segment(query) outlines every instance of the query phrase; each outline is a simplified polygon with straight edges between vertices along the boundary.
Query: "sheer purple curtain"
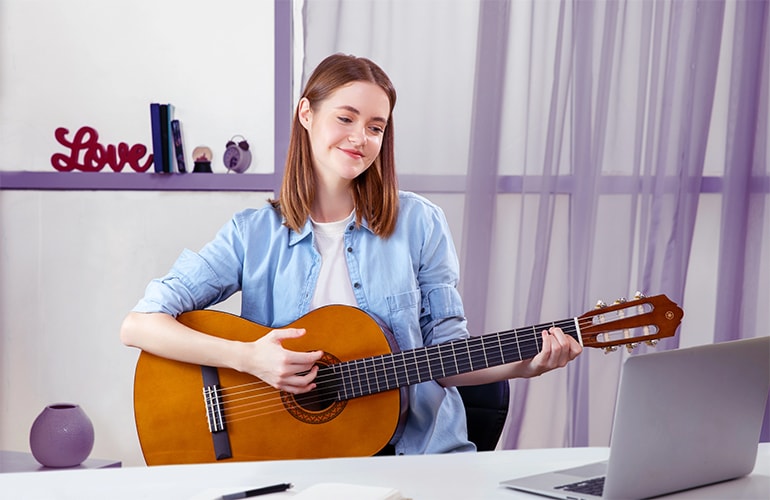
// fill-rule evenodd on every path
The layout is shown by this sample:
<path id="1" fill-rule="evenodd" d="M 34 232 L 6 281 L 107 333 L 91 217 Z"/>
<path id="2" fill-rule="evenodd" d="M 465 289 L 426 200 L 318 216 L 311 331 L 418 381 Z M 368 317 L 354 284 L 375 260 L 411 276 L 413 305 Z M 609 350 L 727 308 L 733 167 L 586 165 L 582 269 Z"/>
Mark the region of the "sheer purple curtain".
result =
<path id="1" fill-rule="evenodd" d="M 663 349 L 769 334 L 761 329 L 770 319 L 770 255 L 768 141 L 768 5 L 763 0 L 553 1 L 458 0 L 366 1 L 329 0 L 304 3 L 303 14 L 305 72 L 329 53 L 340 51 L 371 57 L 387 70 L 399 89 L 397 149 L 401 186 L 436 199 L 447 211 L 462 260 L 461 288 L 472 333 L 480 333 L 579 315 L 601 298 L 609 302 L 640 290 L 651 295 L 663 292 L 686 310 L 679 334 L 656 347 Z M 626 350 L 608 355 L 589 348 L 576 364 L 535 379 L 512 381 L 511 410 L 501 445 L 506 448 L 608 444 L 619 373 Z"/>
<path id="2" fill-rule="evenodd" d="M 717 309 L 715 323 L 715 341 L 723 341 L 758 335 L 768 335 L 768 315 L 770 271 L 767 261 L 770 232 L 768 194 L 770 190 L 770 167 L 768 163 L 768 88 L 770 84 L 770 8 L 765 1 L 739 2 L 736 11 L 736 27 L 733 33 L 733 52 L 730 82 L 723 193 L 723 199 L 717 289 Z M 770 402 L 769 398 L 761 437 L 762 441 L 770 441 Z"/>
<path id="3" fill-rule="evenodd" d="M 757 309 L 768 305 L 768 301 L 760 302 L 763 297 L 760 280 L 764 278 L 765 286 L 770 276 L 756 273 L 761 267 L 762 237 L 767 238 L 768 225 L 766 217 L 768 165 L 767 159 L 768 121 L 768 75 L 770 55 L 768 39 L 768 2 L 739 2 L 736 14 L 736 29 L 733 36 L 733 54 L 729 96 L 728 119 L 729 124 L 724 162 L 727 167 L 724 175 L 720 249 L 720 263 L 718 271 L 717 303 L 725 307 L 717 308 L 715 334 L 718 341 L 739 339 L 749 332 L 757 332 L 766 327 L 767 322 L 757 322 Z"/>

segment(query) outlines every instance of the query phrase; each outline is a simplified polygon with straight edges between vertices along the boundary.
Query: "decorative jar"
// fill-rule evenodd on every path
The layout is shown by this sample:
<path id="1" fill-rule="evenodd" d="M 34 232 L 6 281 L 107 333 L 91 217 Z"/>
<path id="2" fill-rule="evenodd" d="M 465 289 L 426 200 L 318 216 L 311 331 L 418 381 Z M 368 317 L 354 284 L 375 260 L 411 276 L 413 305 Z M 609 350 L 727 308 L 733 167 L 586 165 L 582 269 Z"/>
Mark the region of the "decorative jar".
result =
<path id="1" fill-rule="evenodd" d="M 46 467 L 73 467 L 79 465 L 88 457 L 92 450 L 94 442 L 94 429 L 90 419 L 79 405 L 68 403 L 58 403 L 46 406 L 34 421 L 30 431 L 30 449 L 36 460 Z"/>

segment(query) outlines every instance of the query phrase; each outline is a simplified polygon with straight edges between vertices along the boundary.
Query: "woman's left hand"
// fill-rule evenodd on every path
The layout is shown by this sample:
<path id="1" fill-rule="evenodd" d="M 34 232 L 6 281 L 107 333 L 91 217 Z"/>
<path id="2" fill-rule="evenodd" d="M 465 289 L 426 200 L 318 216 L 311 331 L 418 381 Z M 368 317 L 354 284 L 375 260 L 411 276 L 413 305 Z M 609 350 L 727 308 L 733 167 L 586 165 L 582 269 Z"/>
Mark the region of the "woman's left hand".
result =
<path id="1" fill-rule="evenodd" d="M 542 349 L 535 357 L 521 362 L 521 376 L 529 378 L 538 376 L 554 369 L 566 366 L 568 362 L 576 358 L 582 351 L 582 346 L 573 338 L 567 335 L 558 327 L 553 327 L 542 332 Z"/>

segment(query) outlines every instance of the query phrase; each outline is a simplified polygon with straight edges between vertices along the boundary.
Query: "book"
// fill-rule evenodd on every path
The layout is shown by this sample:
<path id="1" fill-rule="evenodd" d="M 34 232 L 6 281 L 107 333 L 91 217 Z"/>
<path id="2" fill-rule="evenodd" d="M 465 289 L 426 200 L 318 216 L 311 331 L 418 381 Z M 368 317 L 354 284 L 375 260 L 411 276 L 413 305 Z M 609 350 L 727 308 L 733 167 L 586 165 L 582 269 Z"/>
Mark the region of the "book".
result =
<path id="1" fill-rule="evenodd" d="M 164 145 L 161 132 L 162 124 L 159 103 L 151 103 L 150 106 L 151 124 L 152 142 L 152 146 L 154 169 L 155 173 L 164 173 L 166 164 L 163 160 L 163 155 Z"/>
<path id="2" fill-rule="evenodd" d="M 174 148 L 174 155 L 176 162 L 178 173 L 186 173 L 186 168 L 183 143 L 183 139 L 180 120 L 174 118 L 171 122 L 171 129 Z"/>
<path id="3" fill-rule="evenodd" d="M 162 160 L 162 168 L 161 172 L 166 173 L 172 172 L 172 166 L 171 162 L 173 157 L 170 153 L 170 147 L 171 143 L 170 134 L 169 105 L 167 104 L 160 104 L 160 124 L 161 144 L 160 148 Z"/>
<path id="4" fill-rule="evenodd" d="M 175 107 L 171 103 L 167 103 L 167 119 L 166 123 L 167 131 L 167 140 L 166 144 L 168 159 L 167 170 L 170 174 L 176 172 L 176 158 L 171 123 L 174 119 Z"/>

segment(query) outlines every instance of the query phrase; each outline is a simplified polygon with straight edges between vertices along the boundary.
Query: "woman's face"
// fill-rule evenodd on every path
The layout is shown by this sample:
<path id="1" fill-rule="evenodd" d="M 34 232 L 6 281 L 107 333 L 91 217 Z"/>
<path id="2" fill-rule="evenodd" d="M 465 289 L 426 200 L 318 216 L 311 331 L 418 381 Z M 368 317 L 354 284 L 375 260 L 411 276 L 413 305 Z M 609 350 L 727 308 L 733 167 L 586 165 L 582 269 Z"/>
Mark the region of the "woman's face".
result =
<path id="1" fill-rule="evenodd" d="M 347 184 L 367 169 L 374 161 L 381 149 L 383 136 L 389 115 L 390 105 L 387 95 L 378 85 L 369 82 L 357 81 L 340 87 L 326 99 L 315 104 L 315 109 L 311 108 L 309 101 L 305 97 L 300 101 L 298 117 L 309 135 L 315 172 L 319 182 L 325 183 L 330 187 L 336 184 Z"/>

